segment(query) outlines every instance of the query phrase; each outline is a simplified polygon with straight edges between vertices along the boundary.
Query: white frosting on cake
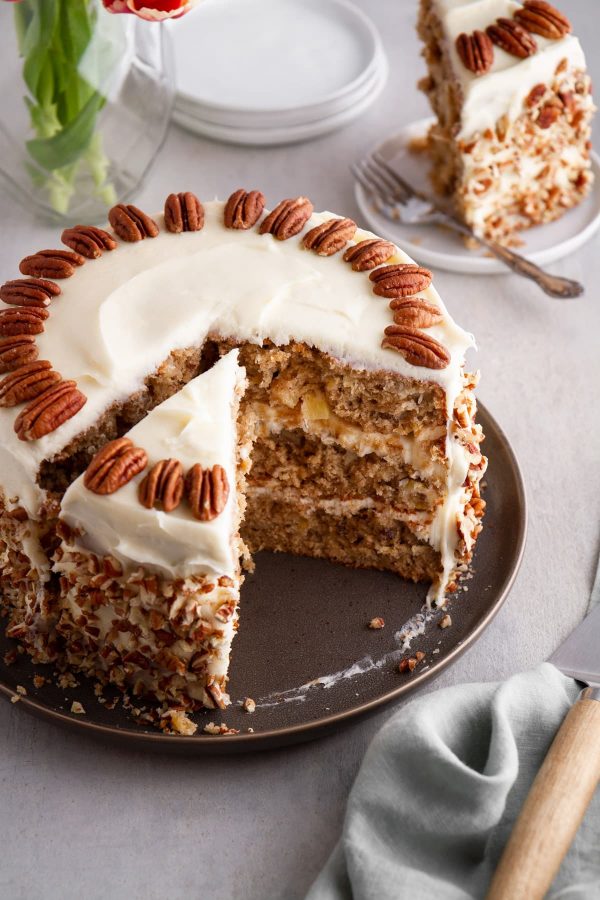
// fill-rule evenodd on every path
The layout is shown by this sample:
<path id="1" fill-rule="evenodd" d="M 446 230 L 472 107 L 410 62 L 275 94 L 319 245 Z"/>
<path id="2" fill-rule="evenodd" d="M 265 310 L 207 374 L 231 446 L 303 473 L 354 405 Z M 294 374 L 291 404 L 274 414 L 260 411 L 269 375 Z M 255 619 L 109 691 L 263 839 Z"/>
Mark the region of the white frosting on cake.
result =
<path id="1" fill-rule="evenodd" d="M 237 365 L 237 349 L 217 362 L 213 368 L 189 382 L 183 389 L 158 406 L 128 432 L 128 437 L 148 454 L 148 468 L 112 495 L 98 495 L 86 489 L 82 475 L 71 484 L 62 501 L 62 518 L 71 526 L 83 532 L 77 543 L 99 555 L 111 555 L 120 561 L 127 571 L 140 566 L 174 578 L 203 573 L 234 576 L 238 569 L 238 560 L 233 551 L 231 540 L 237 529 L 236 476 L 236 430 L 234 418 L 234 406 L 239 387 L 244 381 L 244 370 Z M 185 472 L 197 462 L 207 469 L 218 463 L 225 469 L 231 489 L 223 513 L 209 521 L 199 521 L 193 517 L 188 504 L 184 501 L 172 512 L 145 508 L 138 499 L 138 486 L 153 464 L 167 458 L 179 459 Z"/>
<path id="2" fill-rule="evenodd" d="M 205 226 L 201 231 L 176 234 L 166 232 L 162 215 L 155 217 L 160 229 L 159 237 L 129 244 L 118 242 L 118 248 L 84 264 L 70 279 L 61 281 L 62 294 L 53 300 L 44 332 L 37 336 L 40 359 L 48 359 L 64 378 L 75 379 L 88 401 L 78 414 L 47 436 L 33 442 L 20 441 L 14 431 L 15 409 L 0 409 L 0 482 L 10 502 L 22 505 L 36 519 L 43 493 L 35 483 L 40 462 L 56 455 L 76 437 L 95 424 L 101 414 L 116 402 L 123 401 L 144 385 L 144 379 L 165 360 L 173 349 L 201 345 L 208 334 L 260 342 L 267 337 L 279 344 L 301 340 L 359 368 L 392 370 L 408 377 L 435 382 L 445 390 L 450 415 L 460 387 L 465 350 L 475 342 L 452 320 L 433 285 L 420 295 L 441 308 L 444 320 L 427 331 L 450 351 L 451 363 L 444 369 L 437 370 L 411 366 L 399 352 L 380 348 L 384 330 L 393 320 L 386 300 L 374 295 L 368 273 L 354 272 L 339 253 L 329 258 L 301 248 L 300 236 L 281 242 L 269 234 L 259 235 L 257 227 L 246 231 L 227 230 L 223 224 L 223 202 L 205 203 Z M 304 231 L 331 217 L 332 213 L 313 214 Z M 412 262 L 400 249 L 391 261 Z M 369 232 L 359 231 L 355 241 L 374 236 Z"/>
<path id="3" fill-rule="evenodd" d="M 501 117 L 505 115 L 513 122 L 523 111 L 523 102 L 535 84 L 552 82 L 557 66 L 565 58 L 571 68 L 585 70 L 585 58 L 578 38 L 568 35 L 559 40 L 552 40 L 533 34 L 538 48 L 536 53 L 524 59 L 511 55 L 494 44 L 494 61 L 490 71 L 477 77 L 467 69 L 459 58 L 455 45 L 457 35 L 478 30 L 484 31 L 500 17 L 511 18 L 516 10 L 522 8 L 522 4 L 508 0 L 433 0 L 433 7 L 442 24 L 455 74 L 461 88 L 463 101 L 459 139 L 467 139 L 489 128 L 493 130 Z"/>

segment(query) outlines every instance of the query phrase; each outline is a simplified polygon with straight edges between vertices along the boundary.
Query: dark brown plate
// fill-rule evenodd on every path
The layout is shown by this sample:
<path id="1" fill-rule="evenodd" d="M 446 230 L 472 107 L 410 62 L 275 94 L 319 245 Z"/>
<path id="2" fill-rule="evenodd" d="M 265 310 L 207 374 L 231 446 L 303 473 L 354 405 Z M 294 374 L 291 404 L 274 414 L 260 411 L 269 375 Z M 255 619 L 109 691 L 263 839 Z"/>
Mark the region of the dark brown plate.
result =
<path id="1" fill-rule="evenodd" d="M 505 435 L 481 404 L 479 415 L 486 436 L 485 449 L 490 461 L 487 476 L 485 525 L 477 546 L 471 578 L 464 582 L 469 588 L 448 601 L 453 625 L 443 630 L 436 626 L 443 613 L 439 610 L 411 646 L 411 651 L 423 650 L 427 657 L 412 674 L 399 674 L 398 660 L 411 654 L 400 650 L 397 633 L 407 621 L 420 612 L 426 596 L 426 586 L 410 584 L 389 573 L 351 569 L 324 561 L 263 552 L 256 556 L 256 573 L 245 581 L 242 597 L 241 627 L 234 644 L 230 675 L 231 708 L 194 714 L 199 726 L 196 736 L 173 736 L 139 726 L 120 704 L 112 711 L 99 704 L 86 678 L 77 689 L 60 690 L 52 679 L 40 689 L 33 688 L 33 674 L 44 674 L 45 667 L 35 667 L 23 656 L 9 668 L 0 661 L 0 694 L 13 698 L 17 684 L 28 690 L 18 705 L 27 711 L 80 732 L 142 748 L 193 754 L 244 752 L 307 740 L 336 728 L 346 720 L 404 696 L 437 675 L 476 640 L 501 606 L 516 576 L 523 553 L 526 531 L 526 501 L 520 469 Z M 222 723 L 239 730 L 239 735 L 215 736 L 202 732 L 208 722 Z M 239 705 L 246 695 L 257 701 L 257 711 L 250 715 Z M 384 617 L 385 629 L 371 631 L 366 625 L 375 615 Z M 80 700 L 86 711 L 85 717 L 70 713 L 71 701 Z M 337 674 L 334 680 L 298 690 L 309 682 Z M 13 642 L 0 638 L 0 658 Z"/>

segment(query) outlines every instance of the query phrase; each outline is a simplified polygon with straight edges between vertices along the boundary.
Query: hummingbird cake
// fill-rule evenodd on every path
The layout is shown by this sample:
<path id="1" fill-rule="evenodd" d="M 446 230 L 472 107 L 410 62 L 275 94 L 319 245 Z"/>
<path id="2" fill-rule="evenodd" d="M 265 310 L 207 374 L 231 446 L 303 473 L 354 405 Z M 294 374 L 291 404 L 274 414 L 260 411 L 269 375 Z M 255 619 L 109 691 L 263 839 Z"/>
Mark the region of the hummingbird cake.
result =
<path id="1" fill-rule="evenodd" d="M 474 340 L 454 322 L 432 284 L 432 275 L 395 246 L 330 213 L 316 213 L 306 196 L 283 200 L 267 212 L 262 192 L 239 189 L 225 202 L 202 203 L 192 192 L 169 195 L 162 215 L 150 216 L 133 205 L 120 204 L 111 210 L 107 229 L 79 225 L 62 232 L 63 249 L 39 250 L 20 261 L 20 274 L 0 287 L 0 595 L 9 637 L 19 640 L 35 661 L 86 674 L 137 696 L 150 696 L 168 711 L 227 706 L 230 650 L 240 611 L 240 589 L 253 552 L 263 549 L 321 557 L 350 566 L 389 570 L 401 578 L 429 583 L 429 603 L 443 603 L 471 559 L 484 510 L 479 488 L 485 467 L 474 394 L 477 377 L 465 371 L 465 353 Z"/>

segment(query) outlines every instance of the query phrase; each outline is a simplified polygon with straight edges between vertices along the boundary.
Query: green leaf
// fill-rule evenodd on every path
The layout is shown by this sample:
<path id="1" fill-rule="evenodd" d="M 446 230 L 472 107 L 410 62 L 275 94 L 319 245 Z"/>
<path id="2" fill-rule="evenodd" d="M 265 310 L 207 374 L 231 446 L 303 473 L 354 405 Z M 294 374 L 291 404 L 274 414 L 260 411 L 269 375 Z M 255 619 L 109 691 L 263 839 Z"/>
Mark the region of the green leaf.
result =
<path id="1" fill-rule="evenodd" d="M 99 93 L 95 93 L 71 122 L 54 136 L 47 139 L 35 139 L 28 141 L 26 145 L 29 152 L 35 161 L 44 168 L 51 171 L 73 163 L 87 148 L 93 135 L 97 114 L 104 100 Z"/>
<path id="2" fill-rule="evenodd" d="M 14 22 L 19 54 L 24 57 L 24 47 L 26 34 L 32 17 L 32 13 L 27 3 L 16 3 L 13 10 Z"/>
<path id="3" fill-rule="evenodd" d="M 39 99 L 39 91 L 44 88 L 41 82 L 42 73 L 47 63 L 48 52 L 52 41 L 57 20 L 58 9 L 57 0 L 47 0 L 31 3 L 31 0 L 23 0 L 28 3 L 33 14 L 24 37 L 22 51 L 25 58 L 23 73 L 26 83 L 33 96 Z"/>
<path id="4" fill-rule="evenodd" d="M 31 16 L 31 20 L 24 41 L 23 52 L 26 57 L 33 52 L 48 47 L 52 39 L 59 10 L 58 5 L 58 0 L 21 0 L 22 4 L 27 8 Z"/>
<path id="5" fill-rule="evenodd" d="M 64 57 L 74 63 L 80 59 L 91 39 L 93 30 L 92 11 L 89 7 L 87 0 L 75 0 L 73 2 L 61 4 L 59 31 Z"/>

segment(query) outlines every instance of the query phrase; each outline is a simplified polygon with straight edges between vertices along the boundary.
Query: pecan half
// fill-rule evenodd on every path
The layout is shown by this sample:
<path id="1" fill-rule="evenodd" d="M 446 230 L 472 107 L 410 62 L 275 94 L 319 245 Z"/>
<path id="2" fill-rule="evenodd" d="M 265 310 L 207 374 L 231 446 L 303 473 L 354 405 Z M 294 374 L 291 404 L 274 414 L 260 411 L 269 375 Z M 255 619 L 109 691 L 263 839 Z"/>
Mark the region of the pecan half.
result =
<path id="1" fill-rule="evenodd" d="M 136 447 L 128 437 L 123 437 L 109 442 L 97 452 L 89 464 L 84 474 L 84 486 L 89 490 L 97 494 L 104 495 L 112 494 L 125 485 L 147 466 L 147 454 L 142 448 Z"/>
<path id="2" fill-rule="evenodd" d="M 168 231 L 172 233 L 180 233 L 186 231 L 200 231 L 204 224 L 204 209 L 200 201 L 194 193 L 189 192 L 170 194 L 165 201 L 164 213 L 165 225 Z"/>
<path id="3" fill-rule="evenodd" d="M 549 39 L 560 39 L 572 31 L 571 24 L 567 17 L 556 9 L 549 3 L 544 0 L 525 0 L 523 8 L 515 10 L 513 16 L 521 25 L 529 31 Z"/>
<path id="4" fill-rule="evenodd" d="M 0 311 L 0 336 L 11 336 L 27 334 L 32 335 L 44 332 L 44 320 L 47 319 L 49 314 L 47 310 L 41 307 L 16 307 Z"/>
<path id="5" fill-rule="evenodd" d="M 36 440 L 53 431 L 77 413 L 86 403 L 87 399 L 83 393 L 77 389 L 76 381 L 59 381 L 51 386 L 42 394 L 30 402 L 18 415 L 13 428 L 20 440 Z"/>
<path id="6" fill-rule="evenodd" d="M 339 219 L 331 219 L 311 229 L 304 237 L 303 244 L 306 249 L 311 249 L 321 256 L 329 256 L 333 255 L 343 248 L 348 241 L 352 239 L 358 227 L 353 220 L 346 218 Z"/>
<path id="7" fill-rule="evenodd" d="M 369 278 L 374 284 L 373 290 L 377 295 L 393 299 L 406 297 L 414 295 L 426 289 L 431 284 L 432 276 L 431 272 L 427 269 L 414 264 L 394 264 L 380 267 L 369 274 Z"/>
<path id="8" fill-rule="evenodd" d="M 270 233 L 279 240 L 287 240 L 300 232 L 312 214 L 314 205 L 305 197 L 301 196 L 293 199 L 286 199 L 280 202 L 270 214 L 265 218 L 260 227 L 260 234 Z"/>
<path id="9" fill-rule="evenodd" d="M 19 334 L 0 339 L 0 373 L 8 372 L 18 368 L 23 365 L 32 362 L 37 359 L 39 352 L 36 344 L 34 335 L 26 334 Z"/>
<path id="10" fill-rule="evenodd" d="M 486 73 L 492 66 L 494 59 L 494 53 L 493 44 L 490 38 L 486 33 L 476 29 L 472 34 L 460 33 L 456 40 L 456 50 L 464 66 L 471 72 L 476 75 L 481 75 Z"/>
<path id="11" fill-rule="evenodd" d="M 535 53 L 537 49 L 537 43 L 528 31 L 512 19 L 502 17 L 497 19 L 496 23 L 487 27 L 486 32 L 492 42 L 508 53 L 519 58 L 525 58 Z"/>
<path id="12" fill-rule="evenodd" d="M 50 362 L 46 360 L 38 360 L 23 365 L 0 381 L 0 407 L 11 407 L 33 399 L 41 394 L 48 388 L 62 379 L 59 373 L 53 370 Z"/>
<path id="13" fill-rule="evenodd" d="M 538 104 L 546 92 L 547 88 L 543 83 L 539 83 L 532 88 L 525 100 L 526 107 L 531 108 Z"/>
<path id="14" fill-rule="evenodd" d="M 46 307 L 50 304 L 52 297 L 57 296 L 61 293 L 61 288 L 53 282 L 45 279 L 16 279 L 5 282 L 0 288 L 0 299 L 9 305 Z"/>
<path id="15" fill-rule="evenodd" d="M 343 257 L 344 261 L 350 262 L 354 271 L 363 271 L 370 270 L 384 263 L 393 256 L 396 251 L 394 244 L 379 238 L 374 238 L 361 241 L 346 250 Z"/>
<path id="16" fill-rule="evenodd" d="M 111 251 L 115 249 L 117 244 L 113 237 L 106 231 L 94 226 L 76 225 L 63 231 L 61 237 L 62 242 L 74 251 L 89 259 L 95 259 L 100 257 L 104 251 Z"/>
<path id="17" fill-rule="evenodd" d="M 444 320 L 440 308 L 420 298 L 407 298 L 391 300 L 390 307 L 394 312 L 394 322 L 399 325 L 404 325 L 416 328 L 428 328 Z"/>
<path id="18" fill-rule="evenodd" d="M 111 225 L 118 236 L 126 242 L 136 242 L 148 237 L 153 238 L 158 235 L 159 230 L 155 221 L 138 208 L 132 205 L 118 204 L 109 211 L 108 218 Z"/>
<path id="19" fill-rule="evenodd" d="M 217 464 L 210 469 L 203 469 L 199 463 L 191 467 L 186 476 L 185 485 L 186 494 L 193 516 L 202 521 L 210 521 L 219 515 L 225 508 L 229 494 L 229 486 L 226 472 L 223 467 Z"/>
<path id="20" fill-rule="evenodd" d="M 381 344 L 382 348 L 389 348 L 401 353 L 411 365 L 434 369 L 443 369 L 449 364 L 451 356 L 444 346 L 432 337 L 416 328 L 398 325 L 390 325 L 385 330 L 385 336 Z"/>
<path id="21" fill-rule="evenodd" d="M 547 129 L 558 120 L 563 110 L 562 105 L 559 100 L 559 103 L 548 102 L 542 106 L 536 122 L 539 127 L 543 129 Z"/>
<path id="22" fill-rule="evenodd" d="M 243 189 L 237 189 L 229 198 L 224 209 L 224 221 L 225 227 L 240 230 L 246 230 L 252 227 L 259 219 L 263 211 L 265 203 L 265 197 L 262 192 L 255 190 L 247 192 Z"/>
<path id="23" fill-rule="evenodd" d="M 20 272 L 25 275 L 41 278 L 56 278 L 61 279 L 71 277 L 74 273 L 76 267 L 83 265 L 85 259 L 79 254 L 71 251 L 61 250 L 42 250 L 21 260 L 19 267 Z"/>
<path id="24" fill-rule="evenodd" d="M 162 507 L 166 513 L 176 509 L 182 498 L 184 486 L 183 467 L 177 459 L 164 459 L 155 464 L 140 484 L 138 496 L 141 503 L 144 507 L 151 509 L 155 506 Z"/>

